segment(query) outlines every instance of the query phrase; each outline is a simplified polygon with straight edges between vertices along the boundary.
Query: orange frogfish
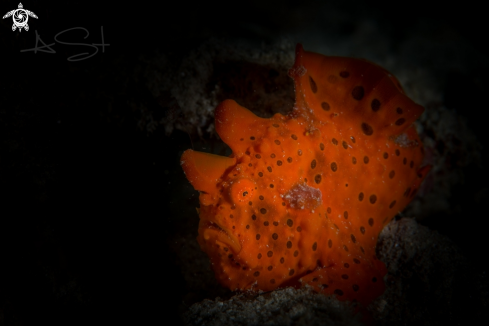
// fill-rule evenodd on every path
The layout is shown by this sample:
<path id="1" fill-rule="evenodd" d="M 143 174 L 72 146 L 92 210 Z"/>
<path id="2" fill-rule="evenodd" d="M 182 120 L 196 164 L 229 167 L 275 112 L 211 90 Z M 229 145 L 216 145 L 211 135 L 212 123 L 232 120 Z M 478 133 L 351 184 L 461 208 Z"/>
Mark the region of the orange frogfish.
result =
<path id="1" fill-rule="evenodd" d="M 190 150 L 183 152 L 181 163 L 187 178 L 200 195 L 200 219 L 198 241 L 202 249 L 209 256 L 217 279 L 224 286 L 232 290 L 273 290 L 281 287 L 308 284 L 318 292 L 335 295 L 341 300 L 356 301 L 366 306 L 384 291 L 385 264 L 376 257 L 375 249 L 379 233 L 413 198 L 431 167 L 421 167 L 424 154 L 422 144 L 413 125 L 424 109 L 406 96 L 398 80 L 386 70 L 366 60 L 327 56 L 305 51 L 299 43 L 296 49 L 295 65 L 288 71 L 295 83 L 296 103 L 289 115 L 276 114 L 268 119 L 259 117 L 232 100 L 225 100 L 215 109 L 215 128 L 220 137 L 232 149 L 233 155 L 226 157 Z"/>

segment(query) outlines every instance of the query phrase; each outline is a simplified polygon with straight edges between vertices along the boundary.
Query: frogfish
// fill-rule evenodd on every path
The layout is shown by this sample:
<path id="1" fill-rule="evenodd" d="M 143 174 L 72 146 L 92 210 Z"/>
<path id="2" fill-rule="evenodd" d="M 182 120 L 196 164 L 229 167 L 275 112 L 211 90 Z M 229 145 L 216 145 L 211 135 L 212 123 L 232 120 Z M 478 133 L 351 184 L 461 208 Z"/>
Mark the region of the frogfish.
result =
<path id="1" fill-rule="evenodd" d="M 407 97 L 398 80 L 382 67 L 362 59 L 328 56 L 306 51 L 298 43 L 294 66 L 288 71 L 295 83 L 295 105 L 288 115 L 276 114 L 269 118 L 261 118 L 231 99 L 225 100 L 215 109 L 215 131 L 232 150 L 232 154 L 227 157 L 186 149 L 181 158 L 181 164 L 188 180 L 200 194 L 198 241 L 202 250 L 209 256 L 214 273 L 220 284 L 232 290 L 257 290 L 268 291 L 287 286 L 299 287 L 308 284 L 317 292 L 336 296 L 340 300 L 362 303 L 365 307 L 385 290 L 383 279 L 387 271 L 384 263 L 377 258 L 375 249 L 379 233 L 413 198 L 430 169 L 430 165 L 422 166 L 424 150 L 413 123 L 425 109 Z"/>

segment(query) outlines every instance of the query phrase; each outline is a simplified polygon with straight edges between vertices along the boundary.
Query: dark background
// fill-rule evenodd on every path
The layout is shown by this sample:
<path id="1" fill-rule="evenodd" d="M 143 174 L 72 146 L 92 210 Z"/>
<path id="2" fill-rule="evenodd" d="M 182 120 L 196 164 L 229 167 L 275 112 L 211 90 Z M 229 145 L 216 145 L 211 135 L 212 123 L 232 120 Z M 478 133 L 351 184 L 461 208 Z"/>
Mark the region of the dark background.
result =
<path id="1" fill-rule="evenodd" d="M 179 229 L 183 201 L 176 198 L 174 185 L 186 181 L 179 167 L 179 152 L 192 146 L 188 134 L 176 131 L 168 137 L 159 129 L 149 137 L 137 127 L 138 114 L 128 104 L 130 100 L 153 101 L 147 90 L 132 77 L 134 67 L 140 54 L 160 48 L 177 66 L 182 56 L 210 38 L 244 39 L 257 44 L 271 42 L 279 36 L 318 22 L 315 12 L 321 3 L 312 1 L 178 2 L 167 6 L 164 2 L 134 2 L 129 5 L 80 1 L 23 1 L 24 8 L 33 11 L 40 19 L 29 18 L 30 31 L 11 32 L 11 18 L 0 21 L 0 43 L 2 68 L 0 82 L 0 322 L 6 325 L 38 325 L 48 322 L 52 325 L 78 325 L 135 321 L 164 323 L 175 318 L 184 292 L 183 277 L 173 263 L 172 252 L 164 239 Z M 486 56 L 487 31 L 482 8 L 465 1 L 454 7 L 442 2 L 413 1 L 366 4 L 359 1 L 338 1 L 334 6 L 351 17 L 351 24 L 346 23 L 328 31 L 342 36 L 351 33 L 359 17 L 370 16 L 383 26 L 392 40 L 402 40 L 416 20 L 427 20 L 449 25 Z M 484 143 L 488 89 L 454 77 L 445 90 L 445 106 L 467 108 L 458 113 L 468 118 L 469 125 Z M 104 27 L 104 39 L 110 46 L 85 61 L 69 62 L 66 57 L 92 49 L 58 44 L 51 46 L 57 54 L 25 52 L 19 50 L 34 47 L 36 30 L 45 44 L 53 44 L 56 33 L 77 26 L 86 28 L 91 34 L 85 41 L 81 30 L 63 34 L 71 42 L 100 43 L 100 26 Z M 475 225 L 469 232 L 460 234 L 461 221 L 454 225 L 430 223 L 432 227 L 450 236 L 455 234 L 460 244 L 477 258 L 480 251 L 469 249 L 484 246 L 485 231 Z M 471 219 L 483 218 L 482 205 L 468 207 L 466 214 Z M 0 6 L 3 14 L 17 7 L 18 1 L 3 1 Z M 469 175 L 468 180 L 487 181 L 487 176 Z M 196 196 L 188 206 L 196 207 Z M 475 73 L 487 77 L 487 70 Z"/>

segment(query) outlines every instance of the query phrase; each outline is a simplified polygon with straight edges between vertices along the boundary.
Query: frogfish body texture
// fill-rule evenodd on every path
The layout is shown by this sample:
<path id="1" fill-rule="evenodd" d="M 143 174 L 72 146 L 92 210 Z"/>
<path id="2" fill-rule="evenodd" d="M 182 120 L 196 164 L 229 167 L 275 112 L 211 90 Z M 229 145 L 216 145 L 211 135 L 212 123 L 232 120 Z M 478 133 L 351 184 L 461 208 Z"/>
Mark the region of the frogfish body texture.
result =
<path id="1" fill-rule="evenodd" d="M 258 117 L 232 100 L 223 101 L 215 110 L 215 128 L 221 138 L 234 151 L 230 158 L 189 150 L 182 155 L 181 163 L 188 179 L 200 195 L 200 220 L 198 242 L 210 258 L 216 277 L 222 285 L 234 290 L 254 289 L 267 291 L 286 286 L 299 286 L 307 283 L 319 292 L 336 295 L 340 300 L 356 301 L 367 305 L 384 291 L 385 265 L 377 259 L 375 249 L 378 236 L 384 226 L 411 201 L 430 167 L 420 167 L 423 157 L 423 148 L 413 124 L 424 110 L 405 95 L 397 79 L 381 67 L 364 60 L 339 57 L 329 57 L 305 51 L 299 43 L 296 50 L 295 64 L 289 72 L 295 83 L 296 97 L 295 107 L 286 117 L 278 113 L 268 119 Z"/>

